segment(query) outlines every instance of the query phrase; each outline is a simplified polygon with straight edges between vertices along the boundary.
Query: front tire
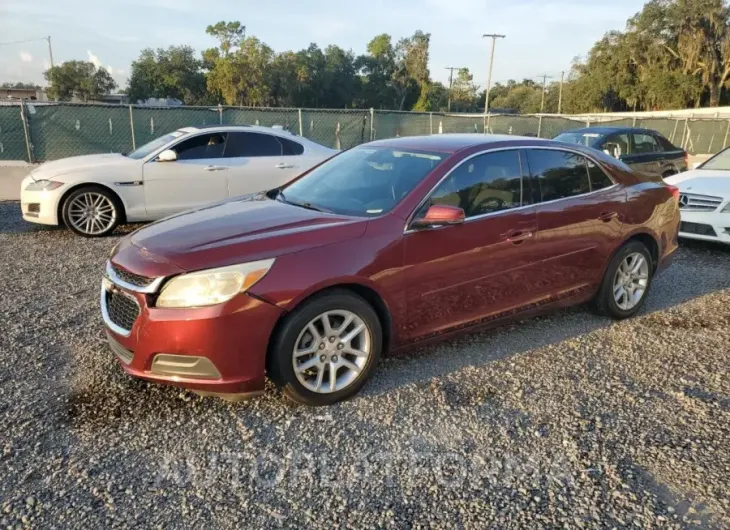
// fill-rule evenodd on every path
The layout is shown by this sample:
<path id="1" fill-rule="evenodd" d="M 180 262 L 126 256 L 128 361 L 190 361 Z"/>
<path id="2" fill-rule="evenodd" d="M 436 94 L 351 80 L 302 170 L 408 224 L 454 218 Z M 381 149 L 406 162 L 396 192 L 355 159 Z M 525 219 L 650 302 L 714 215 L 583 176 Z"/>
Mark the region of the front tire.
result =
<path id="1" fill-rule="evenodd" d="M 651 283 L 654 269 L 650 253 L 645 245 L 638 241 L 629 241 L 616 252 L 607 269 L 599 292 L 594 301 L 594 308 L 599 314 L 606 315 L 618 320 L 628 318 L 635 315 L 645 303 Z"/>
<path id="2" fill-rule="evenodd" d="M 358 392 L 369 378 L 381 355 L 382 343 L 382 327 L 375 311 L 364 299 L 346 290 L 332 290 L 309 300 L 287 317 L 278 330 L 269 352 L 269 375 L 276 384 L 282 387 L 285 395 L 296 402 L 313 406 L 329 405 L 347 398 Z"/>
<path id="3" fill-rule="evenodd" d="M 65 225 L 75 233 L 85 237 L 103 237 L 113 232 L 119 224 L 122 216 L 123 208 L 118 198 L 106 189 L 98 186 L 85 186 L 72 192 L 64 201 L 62 208 L 62 217 Z"/>

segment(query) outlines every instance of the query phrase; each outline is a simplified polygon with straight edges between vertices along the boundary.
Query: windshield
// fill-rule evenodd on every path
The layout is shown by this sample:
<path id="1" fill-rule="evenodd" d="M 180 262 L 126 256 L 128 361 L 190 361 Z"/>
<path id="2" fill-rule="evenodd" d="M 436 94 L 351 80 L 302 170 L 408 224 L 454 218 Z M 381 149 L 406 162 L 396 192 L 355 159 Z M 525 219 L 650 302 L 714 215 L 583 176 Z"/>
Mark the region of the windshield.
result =
<path id="1" fill-rule="evenodd" d="M 352 149 L 334 157 L 287 187 L 279 194 L 278 199 L 290 203 L 340 214 L 363 216 L 376 216 L 388 212 L 397 204 L 431 171 L 447 156 L 442 153 L 397 150 L 386 148 L 376 148 L 364 146 Z"/>
<path id="2" fill-rule="evenodd" d="M 184 135 L 185 133 L 178 131 L 172 132 L 149 142 L 126 155 L 128 157 L 134 159 L 141 159 L 156 151 L 175 139 Z"/>
<path id="3" fill-rule="evenodd" d="M 722 151 L 698 167 L 696 169 L 709 170 L 717 170 L 730 171 L 730 148 Z"/>
<path id="4" fill-rule="evenodd" d="M 554 140 L 566 143 L 575 144 L 590 147 L 594 146 L 601 137 L 602 139 L 602 135 L 595 133 L 583 133 L 567 132 L 561 134 L 554 138 Z"/>

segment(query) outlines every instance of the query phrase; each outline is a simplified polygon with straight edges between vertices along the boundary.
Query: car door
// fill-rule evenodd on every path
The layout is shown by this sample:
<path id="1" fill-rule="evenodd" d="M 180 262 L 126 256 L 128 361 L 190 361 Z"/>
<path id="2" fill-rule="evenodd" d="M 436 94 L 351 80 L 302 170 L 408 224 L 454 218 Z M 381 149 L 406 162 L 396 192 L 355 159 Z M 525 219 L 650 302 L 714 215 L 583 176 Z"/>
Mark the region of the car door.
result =
<path id="1" fill-rule="evenodd" d="M 227 133 L 211 132 L 184 139 L 171 148 L 178 155 L 175 161 L 160 161 L 156 158 L 144 163 L 144 189 L 146 209 L 150 217 L 157 218 L 225 199 L 228 195 L 227 166 L 222 157 Z"/>
<path id="2" fill-rule="evenodd" d="M 301 144 L 278 137 L 274 135 L 258 132 L 230 132 L 224 155 L 229 168 L 228 173 L 228 181 L 229 195 L 233 197 L 272 189 L 287 183 L 301 172 L 301 155 L 304 150 Z"/>
<path id="3" fill-rule="evenodd" d="M 619 185 L 615 185 L 599 164 L 581 154 L 567 150 L 530 148 L 526 151 L 531 175 L 536 183 L 537 221 L 537 236 L 533 250 L 543 261 L 544 272 L 537 290 L 544 296 L 557 297 L 587 289 L 601 281 L 604 267 L 621 240 L 622 222 L 627 207 L 625 189 Z"/>
<path id="4" fill-rule="evenodd" d="M 404 236 L 405 262 L 407 269 L 406 297 L 409 319 L 403 333 L 407 340 L 418 340 L 499 316 L 528 304 L 532 298 L 532 286 L 539 274 L 533 251 L 536 227 L 536 213 L 523 158 L 518 150 L 505 150 L 479 154 L 465 160 L 446 176 L 418 210 L 414 218 L 424 215 L 430 205 L 445 204 L 464 208 L 466 218 L 463 224 L 430 229 L 407 230 Z"/>
<path id="5" fill-rule="evenodd" d="M 655 136 L 647 132 L 640 133 L 631 133 L 632 146 L 630 154 L 620 159 L 636 170 L 654 176 L 661 176 L 661 172 L 662 164 L 661 159 L 664 151 L 662 147 Z"/>

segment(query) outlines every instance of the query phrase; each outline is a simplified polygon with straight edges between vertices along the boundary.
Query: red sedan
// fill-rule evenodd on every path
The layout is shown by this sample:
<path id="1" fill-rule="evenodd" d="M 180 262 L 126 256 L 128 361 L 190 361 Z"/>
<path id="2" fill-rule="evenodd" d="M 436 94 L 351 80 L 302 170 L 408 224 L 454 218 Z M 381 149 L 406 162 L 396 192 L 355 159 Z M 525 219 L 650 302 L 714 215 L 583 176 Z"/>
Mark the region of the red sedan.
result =
<path id="1" fill-rule="evenodd" d="M 111 347 L 127 374 L 234 399 L 262 393 L 266 374 L 294 400 L 313 405 L 330 404 L 355 394 L 369 378 L 382 353 L 548 310 L 589 301 L 602 313 L 618 319 L 635 315 L 645 301 L 654 275 L 667 265 L 676 249 L 679 218 L 677 189 L 643 177 L 620 162 L 596 150 L 544 140 L 506 136 L 440 135 L 377 141 L 343 152 L 283 187 L 264 194 L 231 200 L 150 224 L 120 241 L 108 262 L 101 292 L 101 309 Z"/>

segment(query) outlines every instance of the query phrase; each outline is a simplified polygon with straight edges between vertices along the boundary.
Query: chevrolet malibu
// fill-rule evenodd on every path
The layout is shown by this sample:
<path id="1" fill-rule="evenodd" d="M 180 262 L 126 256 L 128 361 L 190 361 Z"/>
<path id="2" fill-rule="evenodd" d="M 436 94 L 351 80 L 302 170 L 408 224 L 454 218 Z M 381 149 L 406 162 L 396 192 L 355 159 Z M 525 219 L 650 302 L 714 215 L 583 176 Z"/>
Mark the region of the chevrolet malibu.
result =
<path id="1" fill-rule="evenodd" d="M 642 177 L 618 160 L 586 147 L 530 138 L 474 135 L 438 135 L 376 141 L 339 154 L 288 184 L 258 195 L 234 199 L 155 222 L 124 238 L 111 253 L 101 286 L 101 309 L 110 347 L 128 375 L 236 400 L 262 393 L 267 374 L 291 399 L 310 405 L 328 405 L 353 395 L 367 382 L 381 355 L 559 307 L 590 301 L 598 311 L 619 320 L 636 314 L 646 300 L 654 275 L 668 265 L 676 249 L 679 221 L 677 189 Z"/>

